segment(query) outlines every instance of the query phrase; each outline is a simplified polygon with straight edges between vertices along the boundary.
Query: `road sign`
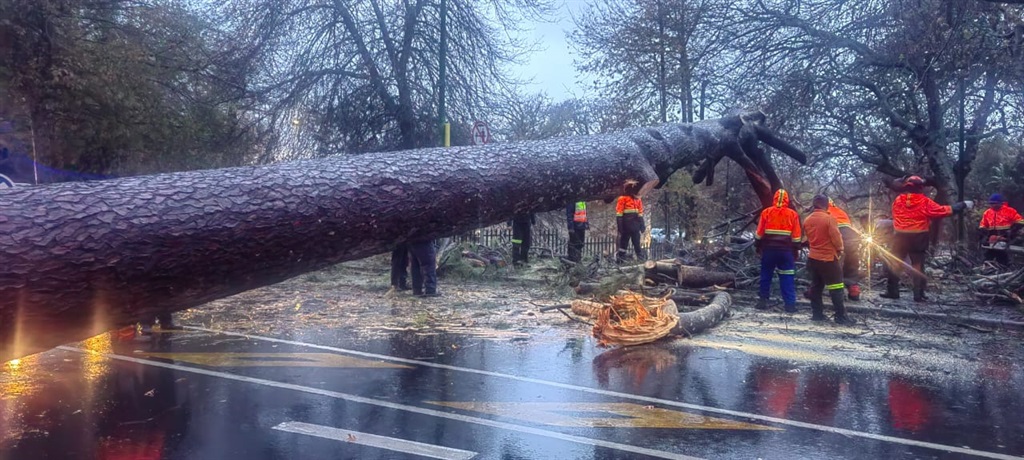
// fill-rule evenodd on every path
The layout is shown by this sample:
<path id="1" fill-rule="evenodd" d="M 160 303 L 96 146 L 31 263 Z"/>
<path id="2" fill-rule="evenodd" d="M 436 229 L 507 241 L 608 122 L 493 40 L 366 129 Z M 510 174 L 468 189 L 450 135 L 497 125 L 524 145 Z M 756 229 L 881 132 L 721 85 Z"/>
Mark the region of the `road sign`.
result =
<path id="1" fill-rule="evenodd" d="M 486 122 L 480 121 L 475 121 L 472 128 L 472 136 L 474 145 L 484 145 L 489 143 L 492 141 L 489 127 Z"/>

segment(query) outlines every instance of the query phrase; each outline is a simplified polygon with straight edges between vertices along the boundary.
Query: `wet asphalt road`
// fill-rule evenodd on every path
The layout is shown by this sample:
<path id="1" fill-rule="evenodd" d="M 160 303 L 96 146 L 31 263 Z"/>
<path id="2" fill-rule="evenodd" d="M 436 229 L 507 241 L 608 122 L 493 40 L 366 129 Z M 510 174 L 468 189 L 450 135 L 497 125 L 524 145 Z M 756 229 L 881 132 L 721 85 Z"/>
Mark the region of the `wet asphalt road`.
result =
<path id="1" fill-rule="evenodd" d="M 807 364 L 719 349 L 653 346 L 613 350 L 598 349 L 590 339 L 498 342 L 461 336 L 396 334 L 387 339 L 356 343 L 326 332 L 311 331 L 279 341 L 198 330 L 158 334 L 152 342 L 121 341 L 111 334 L 4 365 L 0 372 L 0 459 L 421 459 L 603 459 L 688 458 L 757 459 L 838 458 L 1014 458 L 1024 454 L 1024 375 L 1019 363 L 983 362 L 976 375 L 956 375 L 943 379 L 912 378 L 868 370 Z"/>

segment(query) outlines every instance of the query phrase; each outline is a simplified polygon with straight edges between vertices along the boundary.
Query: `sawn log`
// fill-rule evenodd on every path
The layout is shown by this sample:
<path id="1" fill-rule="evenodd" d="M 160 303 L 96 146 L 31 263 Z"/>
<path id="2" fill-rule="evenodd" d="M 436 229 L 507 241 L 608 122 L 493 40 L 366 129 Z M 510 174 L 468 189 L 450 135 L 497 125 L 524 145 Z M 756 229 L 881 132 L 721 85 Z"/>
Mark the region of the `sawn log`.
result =
<path id="1" fill-rule="evenodd" d="M 680 313 L 678 323 L 672 333 L 682 335 L 691 336 L 707 329 L 715 325 L 728 315 L 731 307 L 731 296 L 725 292 L 718 292 L 708 305 L 695 311 Z"/>
<path id="2" fill-rule="evenodd" d="M 753 113 L 690 124 L 669 124 L 602 135 L 558 138 L 542 141 L 338 156 L 261 166 L 187 172 L 13 189 L 0 194 L 0 361 L 23 356 L 137 321 L 151 321 L 157 313 L 178 311 L 341 262 L 387 252 L 399 242 L 439 238 L 506 221 L 516 214 L 562 209 L 567 202 L 614 198 L 627 178 L 642 181 L 644 192 L 665 182 L 676 169 L 701 163 L 697 180 L 713 181 L 714 164 L 726 156 L 740 163 L 760 196 L 767 200 L 778 181 L 758 141 L 764 142 L 803 162 L 805 155 L 776 137 L 763 124 L 763 114 Z"/>

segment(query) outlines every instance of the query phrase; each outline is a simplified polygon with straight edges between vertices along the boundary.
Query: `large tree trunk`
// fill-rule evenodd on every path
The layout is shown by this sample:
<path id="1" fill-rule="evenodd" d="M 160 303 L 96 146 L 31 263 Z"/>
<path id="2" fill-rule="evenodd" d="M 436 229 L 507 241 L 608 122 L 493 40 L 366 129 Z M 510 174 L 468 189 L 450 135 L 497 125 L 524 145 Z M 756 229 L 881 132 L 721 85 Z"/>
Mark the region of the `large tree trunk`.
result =
<path id="1" fill-rule="evenodd" d="M 743 145 L 757 145 L 758 138 L 780 143 L 760 125 L 761 118 L 737 116 L 687 125 L 671 124 L 604 135 L 469 147 L 435 148 L 300 161 L 265 166 L 200 171 L 11 190 L 0 196 L 0 361 L 29 354 L 124 324 L 151 320 L 157 313 L 181 310 L 341 262 L 386 252 L 399 242 L 438 238 L 506 221 L 516 214 L 561 209 L 569 202 L 616 197 L 626 179 L 640 179 L 646 192 L 681 167 L 744 154 Z M 787 153 L 803 160 L 799 151 L 789 146 Z"/>

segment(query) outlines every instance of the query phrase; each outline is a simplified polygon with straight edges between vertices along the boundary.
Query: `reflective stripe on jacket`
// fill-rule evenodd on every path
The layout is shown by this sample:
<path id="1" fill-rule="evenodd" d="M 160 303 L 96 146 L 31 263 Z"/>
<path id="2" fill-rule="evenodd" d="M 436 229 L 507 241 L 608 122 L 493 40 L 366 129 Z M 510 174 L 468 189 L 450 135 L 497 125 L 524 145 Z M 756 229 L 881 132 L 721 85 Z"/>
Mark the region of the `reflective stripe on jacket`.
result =
<path id="1" fill-rule="evenodd" d="M 616 216 L 623 216 L 633 214 L 643 216 L 643 207 L 642 200 L 638 197 L 623 195 L 618 198 L 616 209 Z"/>
<path id="2" fill-rule="evenodd" d="M 837 221 L 828 211 L 817 209 L 804 221 L 804 230 L 809 247 L 809 258 L 821 261 L 831 262 L 837 260 L 844 249 L 844 245 Z"/>
<path id="3" fill-rule="evenodd" d="M 587 217 L 586 202 L 576 202 L 574 208 L 573 221 L 578 223 L 587 222 Z"/>
<path id="4" fill-rule="evenodd" d="M 898 196 L 893 202 L 892 210 L 894 230 L 899 233 L 920 233 L 930 231 L 930 220 L 952 215 L 951 207 L 938 204 L 921 193 L 905 193 Z"/>
<path id="5" fill-rule="evenodd" d="M 985 230 L 1009 230 L 1013 224 L 1024 224 L 1024 218 L 1014 209 L 1003 203 L 1003 206 L 998 210 L 991 208 L 985 211 L 978 228 Z"/>
<path id="6" fill-rule="evenodd" d="M 835 218 L 839 227 L 852 227 L 852 223 L 847 213 L 839 207 L 835 206 L 833 201 L 829 198 L 829 203 L 828 212 L 831 216 Z"/>
<path id="7" fill-rule="evenodd" d="M 571 230 L 586 230 L 589 228 L 589 224 L 587 220 L 586 207 L 586 202 L 582 202 L 569 203 L 566 207 L 566 214 L 568 229 Z"/>
<path id="8" fill-rule="evenodd" d="M 773 200 L 773 205 L 763 210 L 761 214 L 755 235 L 756 239 L 761 240 L 766 247 L 792 247 L 801 241 L 802 237 L 799 216 L 796 211 L 789 207 L 790 202 L 788 193 L 781 189 L 776 191 Z"/>

